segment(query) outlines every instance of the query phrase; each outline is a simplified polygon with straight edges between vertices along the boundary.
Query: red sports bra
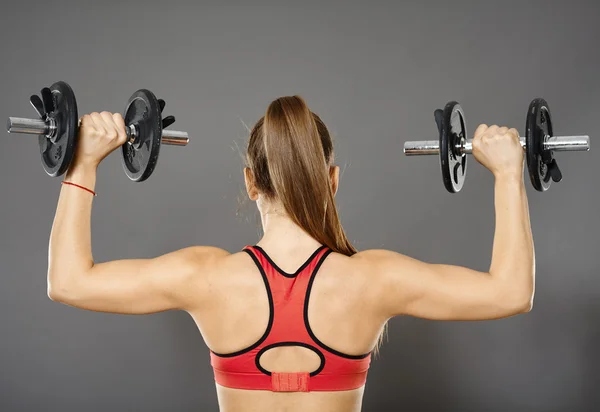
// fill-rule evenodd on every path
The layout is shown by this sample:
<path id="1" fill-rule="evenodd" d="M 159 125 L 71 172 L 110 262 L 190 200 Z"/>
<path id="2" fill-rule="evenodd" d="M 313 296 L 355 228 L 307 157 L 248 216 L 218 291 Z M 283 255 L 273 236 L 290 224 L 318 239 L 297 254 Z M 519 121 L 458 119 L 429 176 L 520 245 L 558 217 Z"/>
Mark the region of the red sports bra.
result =
<path id="1" fill-rule="evenodd" d="M 320 342 L 311 330 L 308 320 L 308 305 L 312 284 L 321 265 L 332 250 L 325 246 L 319 247 L 303 265 L 293 274 L 287 273 L 280 269 L 260 246 L 246 246 L 243 250 L 250 255 L 260 271 L 268 294 L 270 313 L 268 325 L 262 337 L 249 347 L 233 353 L 225 354 L 210 352 L 215 381 L 220 385 L 232 388 L 286 392 L 331 391 L 349 390 L 358 388 L 365 384 L 370 363 L 370 353 L 359 355 L 347 355 L 333 349 Z M 312 372 L 280 373 L 267 371 L 260 364 L 260 356 L 270 349 L 282 346 L 300 346 L 314 351 L 320 358 L 320 366 Z"/>

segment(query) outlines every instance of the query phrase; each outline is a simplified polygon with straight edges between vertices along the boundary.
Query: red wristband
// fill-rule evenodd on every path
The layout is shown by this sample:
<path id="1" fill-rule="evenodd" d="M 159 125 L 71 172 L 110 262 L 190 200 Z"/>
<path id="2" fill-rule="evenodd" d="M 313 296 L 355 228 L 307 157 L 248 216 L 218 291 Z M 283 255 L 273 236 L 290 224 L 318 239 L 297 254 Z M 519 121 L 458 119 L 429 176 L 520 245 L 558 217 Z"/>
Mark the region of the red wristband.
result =
<path id="1" fill-rule="evenodd" d="M 63 181 L 62 184 L 64 184 L 74 186 L 86 191 L 94 195 L 95 196 L 97 196 L 97 193 L 87 188 L 77 184 L 71 182 L 65 181 Z"/>

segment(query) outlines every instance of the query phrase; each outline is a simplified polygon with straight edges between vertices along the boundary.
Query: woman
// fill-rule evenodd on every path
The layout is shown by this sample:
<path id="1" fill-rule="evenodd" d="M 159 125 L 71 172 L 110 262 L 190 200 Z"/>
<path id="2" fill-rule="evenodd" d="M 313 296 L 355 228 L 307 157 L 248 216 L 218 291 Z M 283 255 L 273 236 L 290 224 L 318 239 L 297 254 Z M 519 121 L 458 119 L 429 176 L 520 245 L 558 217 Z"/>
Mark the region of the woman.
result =
<path id="1" fill-rule="evenodd" d="M 210 351 L 220 408 L 224 412 L 275 411 L 360 411 L 370 357 L 389 318 L 402 314 L 438 320 L 477 320 L 502 318 L 531 310 L 534 288 L 534 255 L 523 176 L 523 153 L 515 128 L 480 125 L 474 134 L 473 156 L 495 175 L 496 230 L 490 270 L 484 273 L 462 267 L 423 263 L 392 251 L 372 250 L 357 252 L 346 237 L 339 220 L 334 200 L 339 178 L 339 167 L 334 165 L 332 141 L 322 120 L 298 96 L 276 99 L 251 131 L 244 174 L 247 192 L 260 211 L 264 234 L 258 243 L 234 254 L 215 247 L 193 246 L 152 259 L 122 260 L 94 264 L 91 251 L 90 218 L 97 166 L 103 158 L 126 141 L 124 120 L 119 114 L 95 113 L 83 117 L 75 159 L 64 180 L 50 240 L 48 282 L 48 292 L 50 299 L 87 310 L 132 314 L 144 314 L 174 309 L 185 310 L 194 318 Z"/>

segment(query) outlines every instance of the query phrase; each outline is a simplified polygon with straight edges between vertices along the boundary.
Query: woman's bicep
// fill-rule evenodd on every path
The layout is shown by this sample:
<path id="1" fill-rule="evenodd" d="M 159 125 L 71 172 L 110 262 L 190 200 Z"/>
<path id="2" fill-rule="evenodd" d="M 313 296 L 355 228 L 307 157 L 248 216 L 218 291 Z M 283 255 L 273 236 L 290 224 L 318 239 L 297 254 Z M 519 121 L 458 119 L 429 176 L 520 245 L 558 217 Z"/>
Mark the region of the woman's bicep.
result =
<path id="1" fill-rule="evenodd" d="M 486 272 L 482 272 L 459 266 L 426 263 L 394 252 L 381 250 L 371 252 L 370 260 L 375 271 L 375 293 L 379 295 L 381 309 L 385 316 L 409 315 L 421 318 L 441 320 L 474 320 L 495 319 L 510 316 L 522 311 L 518 306 L 519 301 L 511 299 L 506 286 Z"/>
<path id="2" fill-rule="evenodd" d="M 206 271 L 212 253 L 201 248 L 188 248 L 150 259 L 138 259 L 118 260 L 95 264 L 87 273 L 69 275 L 68 280 L 54 284 L 49 283 L 49 294 L 52 299 L 79 308 L 96 311 L 129 314 L 139 314 L 154 313 L 174 309 L 187 309 L 194 300 L 194 295 L 202 292 L 202 280 L 207 274 L 201 272 Z"/>

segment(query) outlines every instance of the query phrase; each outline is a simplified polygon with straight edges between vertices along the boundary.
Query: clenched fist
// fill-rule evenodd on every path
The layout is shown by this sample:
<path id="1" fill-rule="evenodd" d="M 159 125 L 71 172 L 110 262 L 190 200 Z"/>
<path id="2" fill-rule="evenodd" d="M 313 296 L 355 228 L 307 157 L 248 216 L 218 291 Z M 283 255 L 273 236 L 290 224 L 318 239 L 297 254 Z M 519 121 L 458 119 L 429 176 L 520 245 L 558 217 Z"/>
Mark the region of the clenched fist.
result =
<path id="1" fill-rule="evenodd" d="M 79 133 L 74 160 L 74 164 L 82 164 L 96 166 L 107 156 L 113 151 L 124 144 L 127 138 L 125 124 L 121 114 L 105 112 L 99 113 L 95 112 L 83 116 L 80 121 Z"/>
<path id="2" fill-rule="evenodd" d="M 518 131 L 514 128 L 502 127 L 495 125 L 489 127 L 484 124 L 482 124 L 476 129 L 472 143 L 472 153 L 477 160 L 484 166 L 493 173 L 495 177 L 502 176 L 507 174 L 522 177 L 524 161 L 524 150 L 520 143 Z"/>

